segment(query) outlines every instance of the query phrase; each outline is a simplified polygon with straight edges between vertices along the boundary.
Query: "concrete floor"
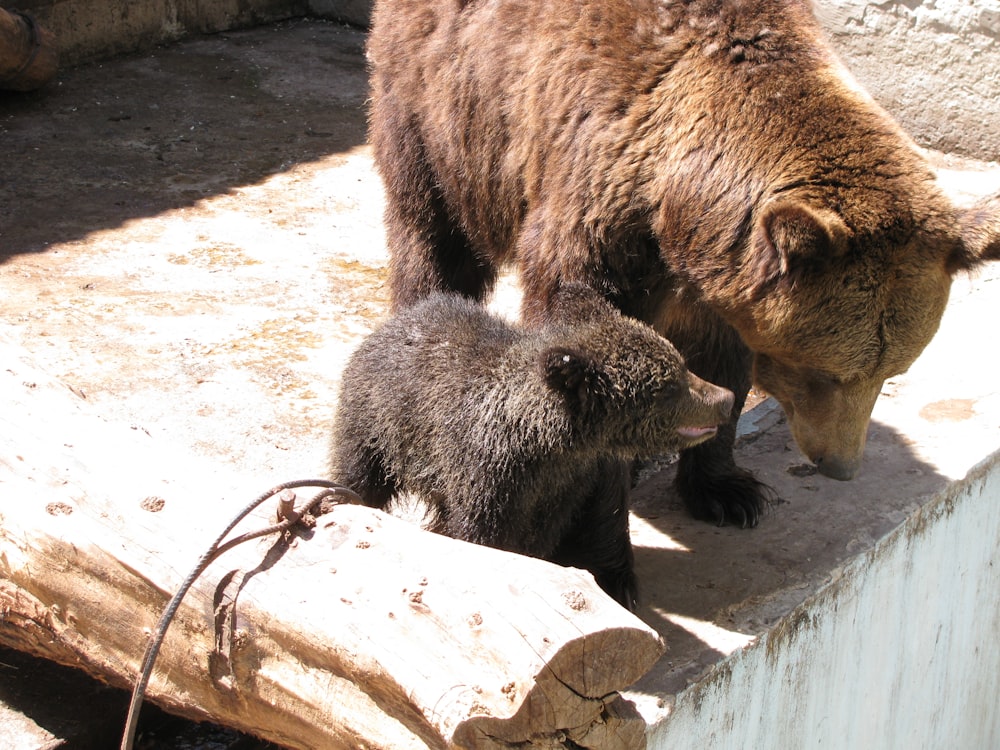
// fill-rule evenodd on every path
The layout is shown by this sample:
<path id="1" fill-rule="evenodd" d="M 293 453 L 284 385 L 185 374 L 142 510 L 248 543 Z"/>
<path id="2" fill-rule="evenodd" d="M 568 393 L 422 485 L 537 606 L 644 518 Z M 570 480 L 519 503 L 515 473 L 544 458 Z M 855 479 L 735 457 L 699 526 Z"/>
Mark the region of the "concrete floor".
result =
<path id="1" fill-rule="evenodd" d="M 0 161 L 0 290 L 5 304 L 0 337 L 23 346 L 37 365 L 59 379 L 105 417 L 238 470 L 259 487 L 323 472 L 329 427 L 343 358 L 386 310 L 381 188 L 365 140 L 363 33 L 331 23 L 299 21 L 191 40 L 153 53 L 67 71 L 43 91 L 24 95 L 0 93 Z M 637 563 L 646 603 L 640 615 L 667 638 L 669 653 L 631 696 L 651 714 L 669 709 L 674 695 L 801 602 L 849 559 L 866 550 L 965 465 L 946 458 L 998 444 L 1000 393 L 977 346 L 967 344 L 969 315 L 996 319 L 995 268 L 956 285 L 955 317 L 909 374 L 889 383 L 876 411 L 864 470 L 856 481 L 843 485 L 813 474 L 793 445 L 778 410 L 769 400 L 747 415 L 740 460 L 776 488 L 782 499 L 754 531 L 712 527 L 689 520 L 669 488 L 670 468 L 647 479 L 637 491 L 633 526 Z M 1000 188 L 1000 168 L 938 157 L 946 185 L 963 201 Z M 497 306 L 510 308 L 517 291 L 505 285 Z"/>
<path id="2" fill-rule="evenodd" d="M 238 468 L 254 487 L 322 472 L 340 362 L 384 310 L 380 188 L 365 142 L 363 34 L 330 22 L 287 24 L 207 37 L 147 54 L 64 71 L 45 90 L 21 95 L 0 92 L 0 289 L 4 310 L 0 337 L 23 345 L 40 367 L 58 378 L 110 420 Z M 30 668 L 32 685 L 46 675 L 48 703 L 35 702 L 23 679 L 29 668 L 10 654 L 0 660 L 0 702 L 14 708 L 0 712 L 0 737 L 24 737 L 25 749 L 66 738 L 71 747 L 108 748 L 105 716 L 116 713 L 105 690 L 36 664 Z M 255 748 L 248 739 L 173 722 L 143 712 L 146 748 Z M 117 732 L 121 730 L 127 698 L 117 703 Z M 94 704 L 109 707 L 92 721 Z"/>
<path id="3" fill-rule="evenodd" d="M 0 97 L 0 138 L 4 144 L 5 178 L 0 186 L 2 279 L 10 335 L 33 352 L 37 363 L 80 392 L 110 418 L 131 423 L 155 436 L 182 442 L 269 481 L 276 476 L 314 472 L 323 465 L 323 432 L 331 414 L 339 362 L 348 346 L 368 329 L 384 308 L 380 185 L 364 143 L 366 82 L 361 32 L 315 21 L 207 37 L 156 52 L 71 71 L 37 94 Z"/>

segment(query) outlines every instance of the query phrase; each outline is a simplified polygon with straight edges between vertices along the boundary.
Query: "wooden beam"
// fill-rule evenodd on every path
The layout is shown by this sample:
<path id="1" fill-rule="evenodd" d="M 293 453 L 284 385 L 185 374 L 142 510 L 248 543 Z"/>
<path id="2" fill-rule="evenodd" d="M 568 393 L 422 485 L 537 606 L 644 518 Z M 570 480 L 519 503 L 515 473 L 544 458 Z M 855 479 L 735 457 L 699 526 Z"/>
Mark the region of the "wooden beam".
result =
<path id="1" fill-rule="evenodd" d="M 650 669 L 664 650 L 658 634 L 602 594 L 589 574 L 427 533 L 404 521 L 364 507 L 340 505 L 311 528 L 282 539 L 265 538 L 237 547 L 213 563 L 186 597 L 166 637 L 148 691 L 150 699 L 170 711 L 199 720 L 209 719 L 293 748 L 507 747 L 511 743 L 574 743 L 585 748 L 636 748 L 645 746 L 643 719 L 618 693 Z M 204 550 L 235 513 L 264 488 L 249 488 L 235 473 L 90 413 L 85 401 L 31 366 L 18 348 L 0 341 L 0 482 L 6 498 L 0 506 L 0 642 L 83 670 L 114 685 L 130 687 L 162 609 Z M 271 505 L 238 527 L 238 533 L 273 522 Z"/>

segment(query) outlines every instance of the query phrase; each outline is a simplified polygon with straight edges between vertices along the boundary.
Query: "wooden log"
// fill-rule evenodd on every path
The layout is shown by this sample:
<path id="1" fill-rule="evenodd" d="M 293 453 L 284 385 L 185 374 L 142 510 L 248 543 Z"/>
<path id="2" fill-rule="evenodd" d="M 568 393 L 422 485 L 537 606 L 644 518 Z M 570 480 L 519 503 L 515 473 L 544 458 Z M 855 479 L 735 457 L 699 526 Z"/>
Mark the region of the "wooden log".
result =
<path id="1" fill-rule="evenodd" d="M 148 691 L 149 698 L 170 711 L 199 720 L 209 719 L 293 748 L 508 747 L 511 743 L 620 749 L 643 747 L 645 726 L 635 707 L 617 694 L 653 666 L 664 648 L 657 634 L 604 595 L 587 573 L 434 535 L 372 509 L 339 505 L 313 527 L 282 540 L 266 538 L 235 548 L 213 563 L 186 597 L 164 643 Z M 0 505 L 0 642 L 84 670 L 114 685 L 131 686 L 148 638 L 165 605 L 206 546 L 260 488 L 248 489 L 239 476 L 89 413 L 86 402 L 32 368 L 17 349 L 0 341 L 0 400 L 0 479 L 6 500 Z M 237 531 L 270 524 L 270 507 Z"/>
<path id="2" fill-rule="evenodd" d="M 0 8 L 0 89 L 20 91 L 29 91 L 39 88 L 53 78 L 57 71 L 59 55 L 54 35 L 35 21 L 30 15 L 16 11 L 8 11 Z"/>

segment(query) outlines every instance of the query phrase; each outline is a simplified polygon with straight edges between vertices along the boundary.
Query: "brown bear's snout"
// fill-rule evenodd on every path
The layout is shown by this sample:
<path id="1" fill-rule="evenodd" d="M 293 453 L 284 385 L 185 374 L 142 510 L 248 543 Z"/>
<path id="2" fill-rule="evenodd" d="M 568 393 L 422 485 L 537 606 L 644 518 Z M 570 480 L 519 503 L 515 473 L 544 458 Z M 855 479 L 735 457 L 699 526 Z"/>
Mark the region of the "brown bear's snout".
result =
<path id="1" fill-rule="evenodd" d="M 862 421 L 860 430 L 853 425 L 822 422 L 818 425 L 807 423 L 800 413 L 786 409 L 792 434 L 803 453 L 816 467 L 820 474 L 839 481 L 847 481 L 853 479 L 860 469 L 864 450 L 867 420 Z M 839 443 L 834 439 L 839 438 Z"/>
<path id="2" fill-rule="evenodd" d="M 861 460 L 860 456 L 852 460 L 845 460 L 840 458 L 819 456 L 819 457 L 812 459 L 818 470 L 823 475 L 836 480 L 844 481 L 848 481 L 854 478 L 860 468 Z"/>
<path id="3" fill-rule="evenodd" d="M 801 450 L 816 466 L 818 471 L 825 476 L 842 481 L 853 480 L 861 466 L 871 414 L 882 385 L 882 380 L 874 379 L 843 385 L 829 386 L 816 390 L 820 397 L 789 402 L 779 399 L 787 415 L 792 434 Z"/>

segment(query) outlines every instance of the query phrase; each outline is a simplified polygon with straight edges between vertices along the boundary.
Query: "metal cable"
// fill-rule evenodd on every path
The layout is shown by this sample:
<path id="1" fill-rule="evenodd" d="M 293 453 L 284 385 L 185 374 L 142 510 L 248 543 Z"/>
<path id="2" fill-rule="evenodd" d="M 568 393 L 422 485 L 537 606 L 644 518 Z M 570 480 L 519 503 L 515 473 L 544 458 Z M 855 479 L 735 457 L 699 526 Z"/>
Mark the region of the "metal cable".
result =
<path id="1" fill-rule="evenodd" d="M 361 504 L 361 498 L 351 490 L 326 480 L 309 479 L 291 481 L 280 484 L 259 496 L 238 513 L 202 556 L 194 568 L 185 579 L 164 610 L 144 654 L 141 670 L 134 686 L 124 729 L 120 750 L 133 750 L 138 715 L 154 664 L 168 628 L 178 609 L 182 599 L 196 580 L 213 561 L 226 551 L 246 541 L 290 529 L 299 522 L 303 514 L 313 509 L 323 500 L 330 497 L 342 496 L 345 502 Z M 299 509 L 289 507 L 283 512 L 284 520 L 263 529 L 243 534 L 224 543 L 223 541 L 238 523 L 267 500 L 285 491 L 302 487 L 320 487 L 324 489 Z"/>

